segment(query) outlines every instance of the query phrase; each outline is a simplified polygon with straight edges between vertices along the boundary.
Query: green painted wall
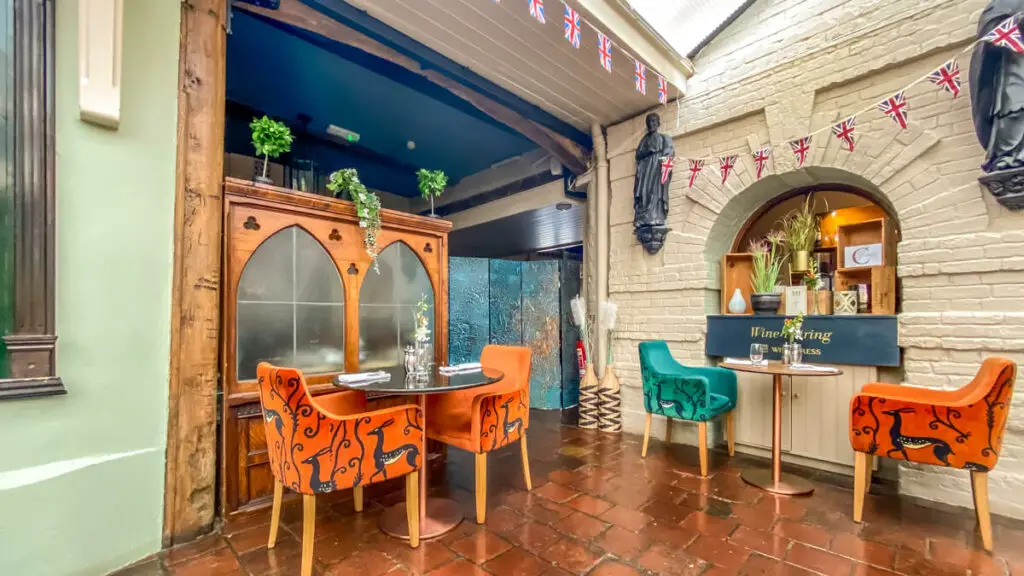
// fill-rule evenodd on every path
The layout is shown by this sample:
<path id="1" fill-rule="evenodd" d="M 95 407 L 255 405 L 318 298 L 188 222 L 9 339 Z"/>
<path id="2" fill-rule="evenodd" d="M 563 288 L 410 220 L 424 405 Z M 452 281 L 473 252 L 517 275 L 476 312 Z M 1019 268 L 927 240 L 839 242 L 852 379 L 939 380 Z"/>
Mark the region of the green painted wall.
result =
<path id="1" fill-rule="evenodd" d="M 180 3 L 172 0 L 125 2 L 121 127 L 115 132 L 80 122 L 77 103 L 77 1 L 57 1 L 56 157 L 57 161 L 57 303 L 58 371 L 70 393 L 61 397 L 0 403 L 0 574 L 14 576 L 101 575 L 158 550 L 161 544 L 169 354 Z"/>

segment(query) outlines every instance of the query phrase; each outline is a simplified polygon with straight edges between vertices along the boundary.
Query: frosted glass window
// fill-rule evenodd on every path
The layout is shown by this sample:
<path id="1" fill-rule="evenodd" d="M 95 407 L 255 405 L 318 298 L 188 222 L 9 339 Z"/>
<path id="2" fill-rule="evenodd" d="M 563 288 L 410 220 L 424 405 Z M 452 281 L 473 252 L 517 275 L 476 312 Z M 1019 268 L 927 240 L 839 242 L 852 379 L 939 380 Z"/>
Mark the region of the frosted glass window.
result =
<path id="1" fill-rule="evenodd" d="M 336 266 L 322 246 L 303 229 L 293 226 L 272 235 L 254 252 L 243 271 L 238 288 L 237 315 L 237 376 L 239 380 L 255 379 L 257 365 L 264 361 L 284 366 L 296 367 L 308 373 L 325 373 L 342 371 L 344 367 L 344 289 Z"/>
<path id="2" fill-rule="evenodd" d="M 401 365 L 403 360 L 403 349 L 412 343 L 416 307 L 421 298 L 425 296 L 428 306 L 427 315 L 432 338 L 434 333 L 434 301 L 432 284 L 425 268 L 415 253 L 405 243 L 397 242 L 384 249 L 378 256 L 380 275 L 371 270 L 365 275 L 360 291 L 359 329 L 360 334 L 359 353 L 361 370 Z"/>

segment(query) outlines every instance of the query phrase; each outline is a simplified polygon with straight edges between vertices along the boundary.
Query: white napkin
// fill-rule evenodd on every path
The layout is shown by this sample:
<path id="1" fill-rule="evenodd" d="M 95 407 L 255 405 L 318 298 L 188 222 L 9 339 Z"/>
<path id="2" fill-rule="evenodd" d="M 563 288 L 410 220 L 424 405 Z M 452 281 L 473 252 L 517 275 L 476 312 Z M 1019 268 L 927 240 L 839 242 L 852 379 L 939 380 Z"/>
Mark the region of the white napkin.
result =
<path id="1" fill-rule="evenodd" d="M 439 372 L 443 374 L 450 374 L 474 372 L 483 370 L 481 363 L 477 362 L 475 363 L 464 363 L 452 366 L 443 366 L 438 368 Z"/>
<path id="2" fill-rule="evenodd" d="M 350 386 L 366 385 L 374 382 L 390 380 L 390 373 L 383 371 L 375 371 L 373 372 L 368 372 L 348 374 L 341 374 L 336 377 L 336 383 Z"/>
<path id="3" fill-rule="evenodd" d="M 833 372 L 837 371 L 836 369 L 831 367 L 814 365 L 808 364 L 791 364 L 790 368 L 794 370 L 816 371 L 819 372 Z"/>
<path id="4" fill-rule="evenodd" d="M 728 357 L 723 360 L 724 363 L 728 363 L 740 365 L 752 365 L 753 363 L 748 359 L 728 358 Z"/>

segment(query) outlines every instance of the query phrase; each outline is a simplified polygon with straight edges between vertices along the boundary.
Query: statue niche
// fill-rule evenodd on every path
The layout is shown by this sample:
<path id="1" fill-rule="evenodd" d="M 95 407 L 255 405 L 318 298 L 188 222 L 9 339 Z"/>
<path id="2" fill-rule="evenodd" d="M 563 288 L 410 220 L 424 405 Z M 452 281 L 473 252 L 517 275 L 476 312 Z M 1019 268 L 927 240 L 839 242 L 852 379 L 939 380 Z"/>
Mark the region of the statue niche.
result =
<path id="1" fill-rule="evenodd" d="M 1024 208 L 1024 55 L 988 42 L 981 42 L 974 48 L 970 70 L 970 91 L 974 124 L 980 144 L 986 149 L 986 160 L 981 166 L 985 174 L 978 180 L 986 186 L 1002 205 L 1014 210 Z M 1010 17 L 1018 15 L 1018 23 L 1024 10 L 1024 0 L 992 0 L 980 14 L 977 38 L 982 38 Z"/>
<path id="2" fill-rule="evenodd" d="M 665 224 L 668 212 L 668 191 L 671 183 L 672 169 L 675 153 L 672 139 L 667 135 L 657 132 L 660 125 L 660 117 L 652 112 L 646 118 L 647 131 L 636 149 L 636 170 L 634 188 L 634 231 L 639 241 L 650 254 L 655 254 L 663 247 L 666 236 L 670 229 Z"/>

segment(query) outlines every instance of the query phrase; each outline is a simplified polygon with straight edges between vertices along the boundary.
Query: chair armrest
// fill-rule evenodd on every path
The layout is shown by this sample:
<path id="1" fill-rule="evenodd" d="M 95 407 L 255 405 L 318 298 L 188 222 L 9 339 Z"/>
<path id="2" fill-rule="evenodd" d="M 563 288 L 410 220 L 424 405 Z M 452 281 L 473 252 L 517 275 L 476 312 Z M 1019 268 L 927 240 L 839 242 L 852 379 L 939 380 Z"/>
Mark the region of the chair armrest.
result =
<path id="1" fill-rule="evenodd" d="M 898 400 L 925 405 L 934 405 L 954 407 L 962 404 L 960 397 L 956 391 L 938 390 L 914 386 L 901 385 L 882 383 L 868 383 L 863 386 L 860 394 L 868 396 L 893 400 Z"/>
<path id="2" fill-rule="evenodd" d="M 509 444 L 521 438 L 528 425 L 529 405 L 528 389 L 523 389 L 480 394 L 473 399 L 472 437 L 479 440 L 479 452 L 491 451 Z"/>
<path id="3" fill-rule="evenodd" d="M 727 397 L 734 401 L 737 399 L 737 376 L 735 372 L 726 368 L 712 367 L 694 368 L 694 371 L 708 379 L 709 392 Z"/>

